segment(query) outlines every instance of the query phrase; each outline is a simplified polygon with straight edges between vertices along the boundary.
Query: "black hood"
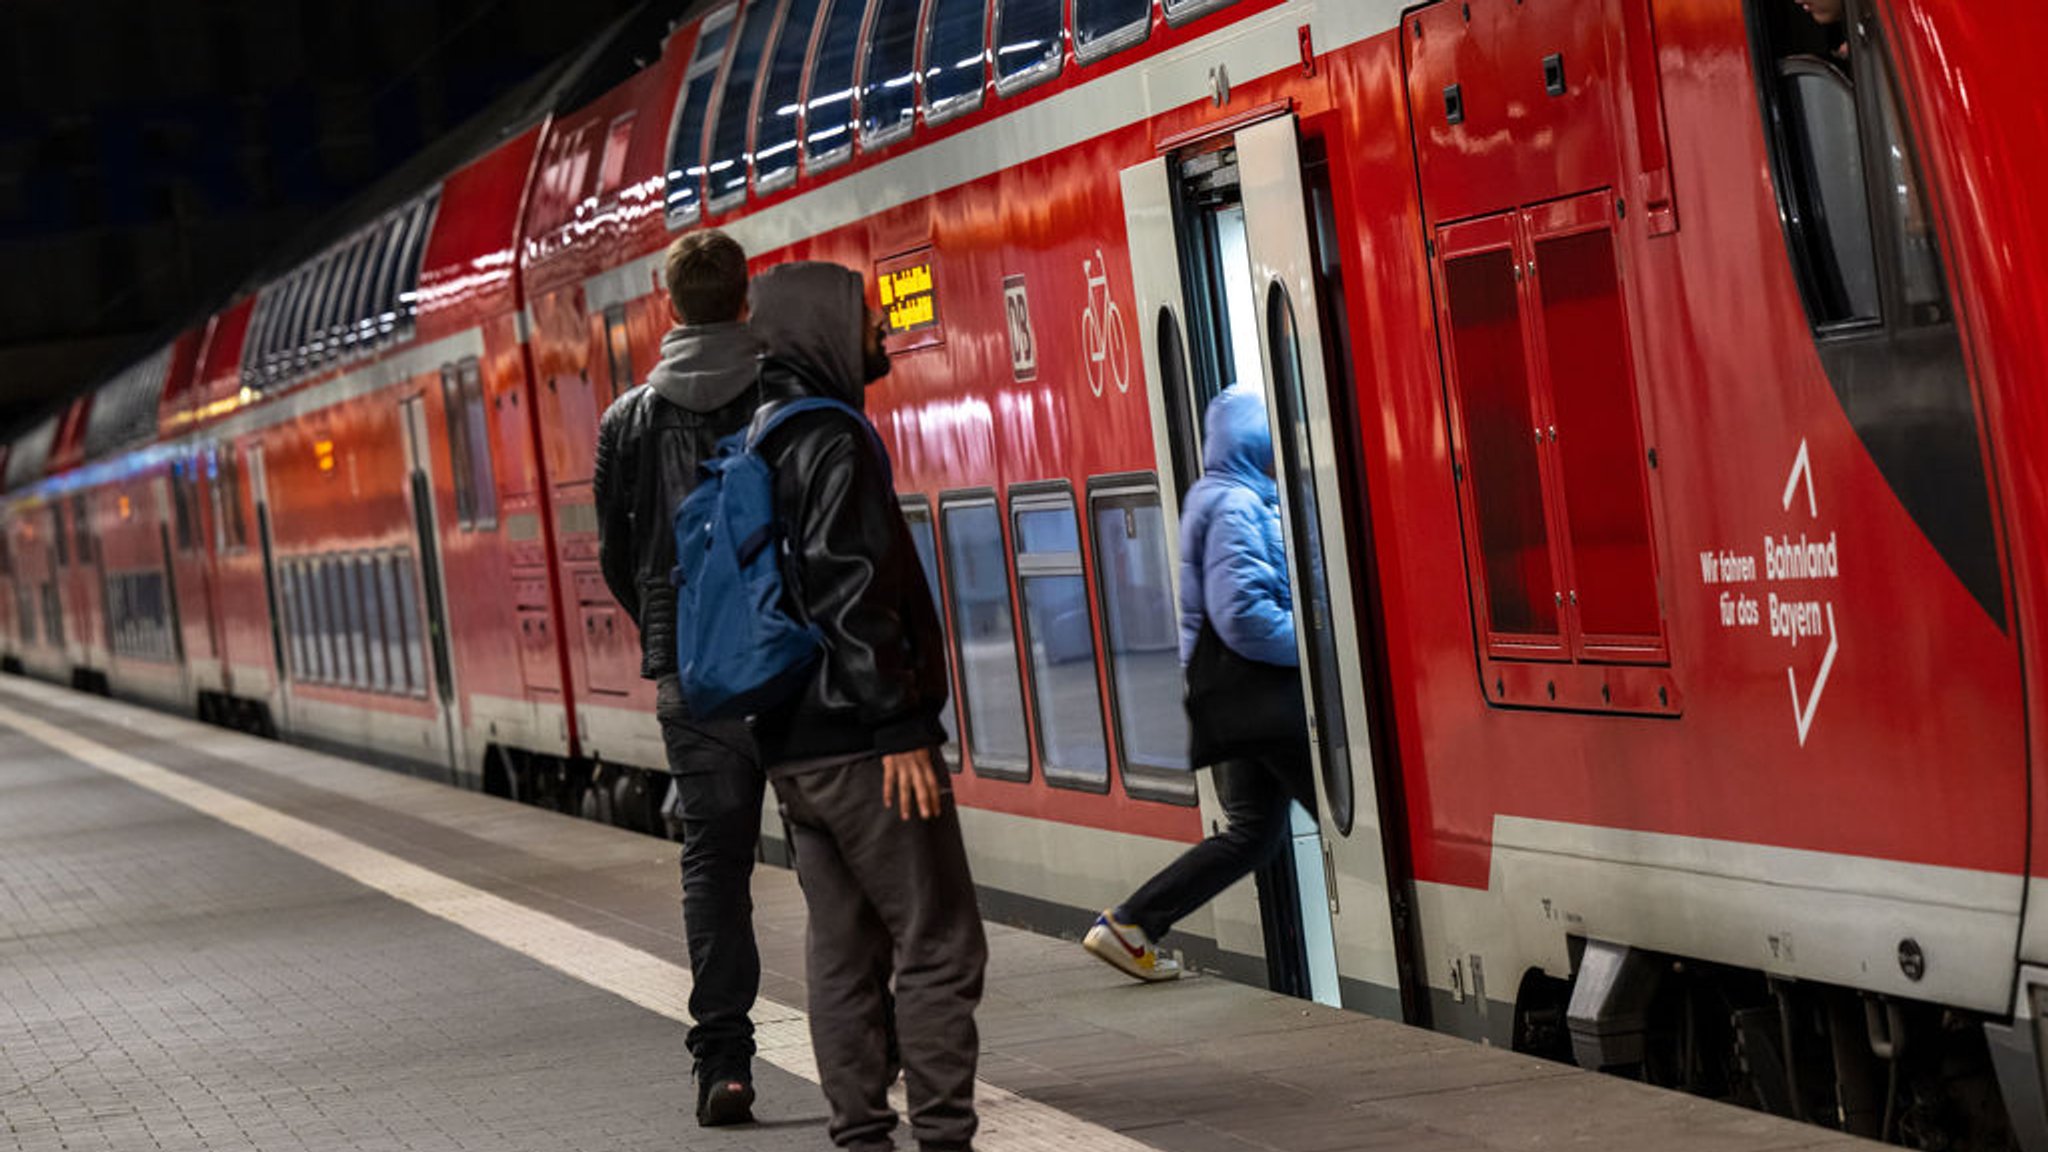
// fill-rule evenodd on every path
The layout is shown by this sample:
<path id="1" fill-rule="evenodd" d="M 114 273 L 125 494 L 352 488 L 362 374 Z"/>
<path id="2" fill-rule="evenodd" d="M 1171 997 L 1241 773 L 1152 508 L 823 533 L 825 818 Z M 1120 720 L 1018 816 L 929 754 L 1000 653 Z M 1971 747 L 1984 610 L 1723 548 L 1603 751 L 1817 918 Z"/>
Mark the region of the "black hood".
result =
<path id="1" fill-rule="evenodd" d="M 692 412 L 711 413 L 730 403 L 756 381 L 762 345 L 745 323 L 733 322 L 682 326 L 671 329 L 662 340 L 661 359 L 646 381 L 663 399 Z"/>
<path id="2" fill-rule="evenodd" d="M 772 267 L 753 278 L 750 290 L 750 324 L 766 355 L 800 373 L 818 393 L 861 407 L 866 376 L 864 369 L 867 310 L 862 276 L 844 266 L 823 262 L 795 262 Z"/>

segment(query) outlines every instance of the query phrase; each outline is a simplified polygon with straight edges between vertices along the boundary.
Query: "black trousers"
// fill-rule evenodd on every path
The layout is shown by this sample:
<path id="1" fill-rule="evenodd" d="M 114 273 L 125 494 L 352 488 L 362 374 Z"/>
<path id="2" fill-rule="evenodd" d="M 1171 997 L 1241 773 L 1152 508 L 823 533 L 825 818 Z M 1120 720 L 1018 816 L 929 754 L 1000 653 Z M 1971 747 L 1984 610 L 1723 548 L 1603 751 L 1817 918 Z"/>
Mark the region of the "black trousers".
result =
<path id="1" fill-rule="evenodd" d="M 846 766 L 776 777 L 774 785 L 791 829 L 796 865 L 808 908 L 807 977 L 811 1038 L 830 1112 L 828 1132 L 835 1144 L 847 1149 L 885 1148 L 898 1119 L 886 1096 L 897 1071 L 888 1052 L 888 983 L 893 972 L 895 1022 L 913 1135 L 920 1149 L 967 1149 L 979 1124 L 972 1099 L 979 1051 L 974 1013 L 981 998 L 987 947 L 958 817 L 949 789 L 938 818 L 903 820 L 895 807 L 883 807 L 881 761 L 867 758 Z"/>
<path id="2" fill-rule="evenodd" d="M 1290 802 L 1299 802 L 1313 814 L 1317 804 L 1310 758 L 1306 744 L 1256 760 L 1227 761 L 1214 767 L 1216 785 L 1227 822 L 1224 829 L 1194 846 L 1143 885 L 1112 913 L 1118 921 L 1135 925 L 1156 943 L 1173 925 L 1252 872 L 1272 861 L 1290 840 Z"/>
<path id="3" fill-rule="evenodd" d="M 680 857 L 683 917 L 693 976 L 689 1008 L 693 1023 L 686 1041 L 701 1079 L 750 1079 L 755 1033 L 749 1014 L 760 987 L 760 961 L 752 924 L 751 877 L 755 862 L 766 783 L 744 722 L 700 723 L 690 717 L 675 676 L 659 681 L 657 709 L 675 788 L 683 843 Z"/>

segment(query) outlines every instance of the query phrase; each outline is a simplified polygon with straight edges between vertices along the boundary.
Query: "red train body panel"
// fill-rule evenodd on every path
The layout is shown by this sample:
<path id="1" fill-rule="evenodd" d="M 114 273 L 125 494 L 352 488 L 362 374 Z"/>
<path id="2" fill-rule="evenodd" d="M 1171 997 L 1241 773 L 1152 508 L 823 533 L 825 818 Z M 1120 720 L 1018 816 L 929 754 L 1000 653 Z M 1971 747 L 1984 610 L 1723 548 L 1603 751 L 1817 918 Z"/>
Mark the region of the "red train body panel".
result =
<path id="1" fill-rule="evenodd" d="M 869 394 L 952 637 L 956 779 L 984 885 L 1036 923 L 1111 900 L 1204 831 L 1216 800 L 1177 766 L 1173 509 L 1198 460 L 1200 398 L 1236 378 L 1265 382 L 1273 408 L 1324 809 L 1300 850 L 1307 992 L 1514 1043 L 1591 947 L 1699 962 L 1786 1012 L 1782 979 L 1853 998 L 1975 1013 L 1993 1046 L 2031 1043 L 2033 989 L 2047 986 L 2048 920 L 2026 908 L 2048 837 L 2041 736 L 2044 505 L 2040 225 L 2026 207 L 2043 131 L 2014 50 L 2045 18 L 1906 0 L 1854 5 L 1845 37 L 1772 0 L 1604 0 L 1587 4 L 1167 3 L 1100 41 L 1068 4 L 1047 79 L 1013 85 L 988 71 L 963 110 L 913 112 L 903 135 L 716 195 L 722 157 L 673 154 L 721 89 L 747 97 L 764 166 L 771 97 L 729 84 L 730 40 L 824 68 L 824 35 L 786 29 L 783 0 L 696 7 L 649 64 L 566 105 L 530 108 L 442 177 L 172 343 L 151 442 L 87 458 L 88 398 L 10 447 L 0 613 L 14 664 L 451 771 L 460 780 L 653 830 L 662 754 L 631 624 L 602 585 L 590 481 L 599 414 L 652 367 L 670 322 L 660 252 L 681 228 L 726 227 L 761 265 L 824 258 L 863 270 L 898 323 L 891 376 Z M 1258 906 L 1239 891 L 1187 926 L 1224 965 L 1269 953 Z M 2016 1132 L 2048 1142 L 2037 1076 L 1998 1065 Z M 1572 1027 L 1605 1052 L 1612 1006 L 1571 1001 Z M 833 105 L 808 96 L 803 131 Z"/>

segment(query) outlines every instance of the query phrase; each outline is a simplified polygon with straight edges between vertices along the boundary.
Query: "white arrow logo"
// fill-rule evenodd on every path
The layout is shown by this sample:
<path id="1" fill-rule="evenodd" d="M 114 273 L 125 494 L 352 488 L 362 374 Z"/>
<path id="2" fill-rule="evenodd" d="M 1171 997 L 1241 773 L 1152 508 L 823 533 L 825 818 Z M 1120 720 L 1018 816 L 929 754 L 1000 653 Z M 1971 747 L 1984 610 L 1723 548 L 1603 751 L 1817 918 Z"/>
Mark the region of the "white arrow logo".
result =
<path id="1" fill-rule="evenodd" d="M 1800 747 L 1804 746 L 1813 720 L 1839 650 L 1839 634 L 1836 628 L 1832 602 L 1826 606 L 1829 643 L 1809 697 L 1802 702 L 1794 668 L 1788 666 L 1787 672 Z M 1808 443 L 1803 439 L 1784 492 L 1782 503 L 1785 511 L 1789 512 L 1802 479 L 1805 483 L 1810 517 L 1818 518 L 1817 501 L 1815 496 Z"/>

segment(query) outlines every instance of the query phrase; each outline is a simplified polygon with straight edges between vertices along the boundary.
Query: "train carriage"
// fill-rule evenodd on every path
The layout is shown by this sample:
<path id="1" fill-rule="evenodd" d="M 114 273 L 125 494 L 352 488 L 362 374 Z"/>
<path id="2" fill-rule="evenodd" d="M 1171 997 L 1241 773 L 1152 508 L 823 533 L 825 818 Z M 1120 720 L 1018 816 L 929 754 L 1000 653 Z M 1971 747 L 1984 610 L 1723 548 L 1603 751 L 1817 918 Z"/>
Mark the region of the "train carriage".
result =
<path id="1" fill-rule="evenodd" d="M 2030 541 L 2048 521 L 2032 466 L 2042 357 L 2032 259 L 2045 245 L 2024 204 L 2042 133 L 2016 52 L 2043 17 L 1898 0 L 727 0 L 635 15 L 374 198 L 341 229 L 157 356 L 9 446 L 1 584 L 14 666 L 385 757 L 505 794 L 657 831 L 662 755 L 634 635 L 598 575 L 590 473 L 598 414 L 651 367 L 668 320 L 660 252 L 682 229 L 725 228 L 758 262 L 832 258 L 868 274 L 891 329 L 892 375 L 869 396 L 949 636 L 954 786 L 988 908 L 1020 923 L 1070 930 L 1200 836 L 1218 810 L 1205 776 L 1188 772 L 1176 653 L 1177 503 L 1199 472 L 1202 407 L 1233 382 L 1268 393 L 1321 800 L 1284 868 L 1194 916 L 1174 939 L 1200 962 L 1307 995 L 1912 1143 L 2048 1147 L 2033 1003 L 2048 984 L 2048 927 L 2033 913 L 2041 668 L 2028 632 L 2048 605 Z M 132 424 L 155 388 L 154 436 Z"/>

